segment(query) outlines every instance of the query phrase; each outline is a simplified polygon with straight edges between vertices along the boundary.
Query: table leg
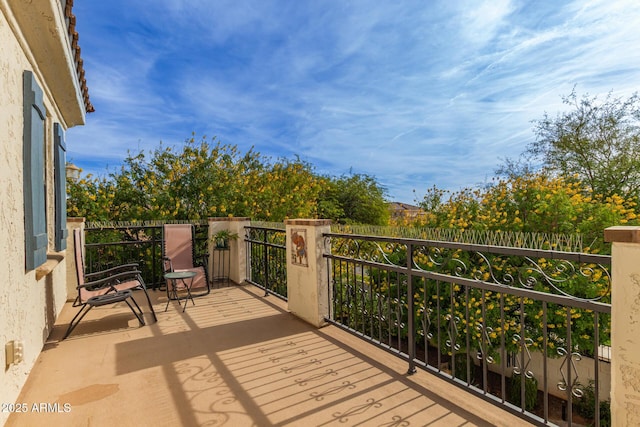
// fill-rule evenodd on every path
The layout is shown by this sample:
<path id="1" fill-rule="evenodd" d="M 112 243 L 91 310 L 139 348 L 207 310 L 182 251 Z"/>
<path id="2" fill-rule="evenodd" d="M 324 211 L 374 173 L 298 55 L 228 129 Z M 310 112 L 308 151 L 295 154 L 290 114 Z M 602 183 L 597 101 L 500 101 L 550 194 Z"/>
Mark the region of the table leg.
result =
<path id="1" fill-rule="evenodd" d="M 193 305 L 195 306 L 195 301 L 194 303 L 193 297 L 191 293 L 191 287 L 193 283 L 194 277 L 190 277 L 190 283 L 188 286 L 187 284 L 185 280 L 186 279 L 182 279 L 184 285 L 187 291 L 187 296 L 185 299 L 185 305 L 183 309 L 183 313 L 185 312 L 187 304 L 188 304 L 188 300 L 191 299 Z"/>
<path id="2" fill-rule="evenodd" d="M 165 309 L 165 313 L 167 310 L 170 302 L 172 298 L 178 301 L 178 304 L 181 305 L 180 301 L 178 297 L 177 290 L 176 279 L 169 279 L 171 288 L 171 290 L 169 294 L 169 289 L 166 290 L 168 291 L 167 295 L 167 303 Z M 168 288 L 169 288 L 169 284 L 167 284 Z M 186 307 L 186 301 L 185 303 L 185 309 Z M 184 283 L 184 278 L 183 281 Z"/>

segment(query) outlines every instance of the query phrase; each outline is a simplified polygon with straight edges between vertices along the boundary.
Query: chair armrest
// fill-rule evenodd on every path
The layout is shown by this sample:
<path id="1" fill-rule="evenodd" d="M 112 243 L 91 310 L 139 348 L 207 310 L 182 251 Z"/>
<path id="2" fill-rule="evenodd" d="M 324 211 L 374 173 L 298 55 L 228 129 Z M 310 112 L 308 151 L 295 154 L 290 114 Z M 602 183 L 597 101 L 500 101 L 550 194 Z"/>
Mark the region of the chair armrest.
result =
<path id="1" fill-rule="evenodd" d="M 113 291 L 117 291 L 113 283 L 108 282 L 105 280 L 100 280 L 93 282 L 87 282 L 81 285 L 76 286 L 78 289 L 85 288 L 91 291 L 95 291 L 103 289 L 107 289 L 107 293 Z"/>
<path id="2" fill-rule="evenodd" d="M 105 278 L 87 282 L 83 285 L 79 285 L 82 287 L 89 287 L 93 289 L 107 287 L 113 288 L 113 286 L 119 283 L 133 279 L 140 280 L 141 271 L 137 270 L 132 270 L 105 277 Z"/>
<path id="3" fill-rule="evenodd" d="M 96 272 L 89 273 L 84 275 L 85 279 L 89 279 L 93 277 L 97 277 L 109 275 L 110 276 L 120 271 L 138 271 L 139 265 L 136 263 L 128 263 L 130 264 L 125 264 L 117 266 L 107 269 Z"/>

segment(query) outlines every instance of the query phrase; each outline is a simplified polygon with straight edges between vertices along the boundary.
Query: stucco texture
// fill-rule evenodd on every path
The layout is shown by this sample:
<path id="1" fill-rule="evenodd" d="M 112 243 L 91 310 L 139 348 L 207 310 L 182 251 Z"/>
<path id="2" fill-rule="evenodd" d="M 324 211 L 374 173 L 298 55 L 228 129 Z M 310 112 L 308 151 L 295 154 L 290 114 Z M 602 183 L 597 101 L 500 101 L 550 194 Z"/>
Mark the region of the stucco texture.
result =
<path id="1" fill-rule="evenodd" d="M 43 77 L 41 67 L 49 66 L 43 58 L 37 58 L 28 50 L 34 41 L 26 39 L 14 14 L 16 8 L 31 8 L 27 2 L 15 2 L 0 0 L 0 87 L 2 102 L 0 109 L 0 164 L 0 273 L 2 280 L 0 287 L 0 359 L 2 368 L 0 372 L 0 403 L 11 403 L 15 401 L 47 338 L 54 322 L 67 298 L 66 283 L 67 279 L 65 253 L 54 254 L 52 238 L 54 230 L 53 157 L 53 122 L 62 122 L 61 108 L 51 97 L 51 92 Z M 25 70 L 32 71 L 43 90 L 47 117 L 45 130 L 46 148 L 45 152 L 47 200 L 47 228 L 51 257 L 45 272 L 42 268 L 36 279 L 36 270 L 25 271 L 25 249 L 23 177 L 23 75 Z M 23 342 L 24 359 L 21 363 L 6 365 L 5 344 L 11 341 Z M 57 0 L 46 4 L 55 11 L 60 8 Z M 7 413 L 0 413 L 0 426 L 6 421 Z"/>

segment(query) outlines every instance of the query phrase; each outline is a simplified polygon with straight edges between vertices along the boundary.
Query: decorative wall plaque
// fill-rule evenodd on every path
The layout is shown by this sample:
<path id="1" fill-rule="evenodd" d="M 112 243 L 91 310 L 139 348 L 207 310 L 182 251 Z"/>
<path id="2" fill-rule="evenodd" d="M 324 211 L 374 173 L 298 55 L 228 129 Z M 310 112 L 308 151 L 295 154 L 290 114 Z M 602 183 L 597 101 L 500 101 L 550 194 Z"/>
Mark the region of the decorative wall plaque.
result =
<path id="1" fill-rule="evenodd" d="M 292 262 L 294 265 L 298 265 L 306 267 L 308 266 L 307 237 L 307 229 L 292 229 L 291 234 L 291 243 L 292 241 L 291 250 Z"/>

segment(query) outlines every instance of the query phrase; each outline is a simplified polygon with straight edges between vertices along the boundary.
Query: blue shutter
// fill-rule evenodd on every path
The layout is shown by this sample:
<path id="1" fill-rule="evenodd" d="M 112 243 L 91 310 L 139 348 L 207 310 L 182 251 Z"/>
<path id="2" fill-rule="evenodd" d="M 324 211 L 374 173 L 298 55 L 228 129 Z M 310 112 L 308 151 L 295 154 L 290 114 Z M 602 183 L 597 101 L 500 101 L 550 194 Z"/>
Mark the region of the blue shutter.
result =
<path id="1" fill-rule="evenodd" d="M 67 246 L 67 234 L 66 191 L 66 146 L 64 136 L 64 131 L 59 123 L 54 123 L 54 143 L 55 147 L 54 160 L 55 175 L 54 179 L 55 183 L 55 250 L 60 251 L 65 250 Z"/>
<path id="2" fill-rule="evenodd" d="M 25 266 L 27 271 L 32 270 L 46 261 L 46 254 L 48 242 L 46 227 L 46 212 L 44 166 L 45 133 L 44 128 L 46 112 L 43 102 L 43 93 L 31 71 L 24 71 L 24 106 L 23 159 L 24 198 L 25 218 Z"/>

